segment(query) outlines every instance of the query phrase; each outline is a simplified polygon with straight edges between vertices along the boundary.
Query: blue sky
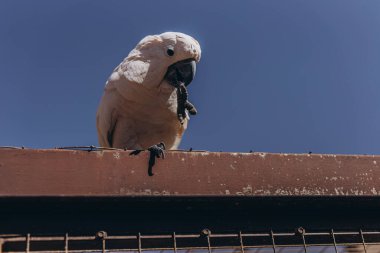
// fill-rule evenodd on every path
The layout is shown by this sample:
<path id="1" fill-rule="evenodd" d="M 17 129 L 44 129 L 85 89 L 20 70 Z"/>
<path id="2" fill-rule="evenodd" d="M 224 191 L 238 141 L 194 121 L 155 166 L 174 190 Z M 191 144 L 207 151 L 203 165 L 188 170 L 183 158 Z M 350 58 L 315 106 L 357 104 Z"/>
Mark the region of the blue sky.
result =
<path id="1" fill-rule="evenodd" d="M 380 152 L 380 1 L 323 0 L 319 1 L 203 1 L 114 1 L 72 0 L 58 1 L 1 0 L 0 8 L 0 144 L 38 148 L 74 145 L 97 145 L 95 115 L 105 82 L 111 72 L 143 36 L 168 31 L 179 31 L 194 36 L 202 45 L 202 59 L 197 68 L 197 75 L 190 87 L 190 97 L 200 113 L 193 117 L 180 147 L 216 151 L 247 151 L 312 153 L 343 153 L 376 154 Z"/>

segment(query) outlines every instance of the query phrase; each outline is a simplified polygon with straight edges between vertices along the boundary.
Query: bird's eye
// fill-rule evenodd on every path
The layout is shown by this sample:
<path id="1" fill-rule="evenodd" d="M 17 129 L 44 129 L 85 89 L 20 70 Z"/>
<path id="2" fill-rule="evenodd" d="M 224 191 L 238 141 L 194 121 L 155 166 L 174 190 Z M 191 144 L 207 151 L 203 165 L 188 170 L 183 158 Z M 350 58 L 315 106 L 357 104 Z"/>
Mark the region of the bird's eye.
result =
<path id="1" fill-rule="evenodd" d="M 174 50 L 171 46 L 170 48 L 168 48 L 166 52 L 168 56 L 173 56 L 174 54 Z"/>

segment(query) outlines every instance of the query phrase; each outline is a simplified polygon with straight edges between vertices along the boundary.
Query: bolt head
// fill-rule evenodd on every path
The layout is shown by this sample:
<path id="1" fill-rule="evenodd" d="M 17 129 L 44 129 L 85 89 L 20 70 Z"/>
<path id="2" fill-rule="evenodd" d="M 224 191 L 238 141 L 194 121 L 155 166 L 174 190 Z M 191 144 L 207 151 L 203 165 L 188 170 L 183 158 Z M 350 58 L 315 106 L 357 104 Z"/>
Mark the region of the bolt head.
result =
<path id="1" fill-rule="evenodd" d="M 107 237 L 107 232 L 103 231 L 98 231 L 96 234 L 97 237 L 99 238 L 103 238 Z"/>
<path id="2" fill-rule="evenodd" d="M 211 235 L 211 231 L 208 229 L 206 228 L 201 231 L 201 235 L 206 236 L 207 236 Z"/>

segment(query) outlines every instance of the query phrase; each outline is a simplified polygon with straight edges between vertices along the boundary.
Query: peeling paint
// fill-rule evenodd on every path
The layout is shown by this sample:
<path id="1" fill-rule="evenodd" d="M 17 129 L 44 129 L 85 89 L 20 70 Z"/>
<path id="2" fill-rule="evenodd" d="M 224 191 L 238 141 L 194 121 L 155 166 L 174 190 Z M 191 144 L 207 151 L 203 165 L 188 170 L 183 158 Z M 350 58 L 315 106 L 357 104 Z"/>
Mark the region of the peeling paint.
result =
<path id="1" fill-rule="evenodd" d="M 259 156 L 264 159 L 266 157 L 266 153 L 259 153 Z"/>
<path id="2" fill-rule="evenodd" d="M 148 196 L 167 196 L 171 195 L 170 191 L 166 190 L 158 191 L 160 190 L 155 190 L 147 189 L 139 191 L 136 191 L 128 190 L 128 188 L 121 188 L 120 191 L 121 194 L 126 195 L 136 195 L 136 194 Z M 174 195 L 178 194 L 178 192 L 174 192 Z"/>
<path id="3" fill-rule="evenodd" d="M 246 186 L 248 187 L 243 187 L 243 193 L 246 194 L 252 194 L 252 186 L 250 185 Z"/>
<path id="4" fill-rule="evenodd" d="M 254 154 L 252 153 L 238 153 L 240 157 L 241 156 L 250 156 Z"/>
<path id="5" fill-rule="evenodd" d="M 102 158 L 104 154 L 104 152 L 103 151 L 100 151 L 96 152 L 96 157 L 98 158 Z"/>
<path id="6" fill-rule="evenodd" d="M 326 155 L 287 154 L 251 153 L 176 152 L 167 152 L 168 160 L 158 161 L 154 169 L 158 172 L 154 177 L 148 177 L 146 172 L 147 156 L 129 157 L 125 151 L 98 151 L 94 152 L 72 151 L 44 151 L 26 150 L 20 151 L 0 150 L 0 156 L 3 164 L 2 173 L 7 173 L 2 178 L 10 178 L 17 183 L 17 187 L 9 184 L 10 180 L 0 179 L 0 193 L 6 195 L 24 195 L 32 191 L 36 194 L 43 195 L 55 195 L 59 194 L 74 195 L 118 194 L 123 195 L 162 195 L 166 194 L 205 195 L 243 195 L 248 196 L 281 195 L 321 195 L 336 196 L 350 195 L 354 196 L 367 195 L 375 196 L 380 195 L 380 171 L 377 162 L 380 156 Z M 47 182 L 46 178 L 59 180 L 63 177 L 66 183 L 62 186 L 55 184 L 49 188 L 39 186 Z M 76 187 L 79 178 L 83 182 L 80 188 Z M 48 168 L 58 164 L 58 169 L 52 170 Z M 180 175 L 187 175 L 185 180 L 180 179 Z M 48 165 L 42 168 L 41 161 Z M 113 159 L 123 159 L 122 163 Z M 70 158 L 70 163 L 64 163 Z M 305 159 L 310 156 L 314 159 Z"/>
<path id="7" fill-rule="evenodd" d="M 335 190 L 335 194 L 338 195 L 345 195 L 345 193 L 343 191 L 343 187 L 337 187 L 333 190 Z"/>
<path id="8" fill-rule="evenodd" d="M 120 153 L 118 152 L 114 152 L 113 155 L 114 158 L 116 159 L 120 159 Z"/>

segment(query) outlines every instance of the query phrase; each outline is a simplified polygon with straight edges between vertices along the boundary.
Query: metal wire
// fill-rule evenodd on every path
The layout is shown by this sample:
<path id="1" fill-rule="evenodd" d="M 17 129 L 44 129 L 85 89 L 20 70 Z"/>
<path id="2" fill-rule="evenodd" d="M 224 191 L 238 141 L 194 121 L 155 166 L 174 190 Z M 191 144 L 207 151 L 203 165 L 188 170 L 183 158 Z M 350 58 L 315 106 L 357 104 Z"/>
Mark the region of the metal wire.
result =
<path id="1" fill-rule="evenodd" d="M 243 232 L 239 231 L 239 240 L 241 249 L 241 253 L 246 253 L 244 251 L 244 247 L 242 233 Z"/>
<path id="2" fill-rule="evenodd" d="M 301 232 L 300 230 L 301 234 L 303 243 L 304 251 L 304 253 L 307 253 L 307 247 L 305 237 L 305 231 L 303 228 Z"/>
<path id="3" fill-rule="evenodd" d="M 175 253 L 180 251 L 205 250 L 209 253 L 225 250 L 234 251 L 243 253 L 258 249 L 272 250 L 274 252 L 308 252 L 308 250 L 315 252 L 312 247 L 334 247 L 335 252 L 344 247 L 364 248 L 363 252 L 367 252 L 369 246 L 377 245 L 380 249 L 380 231 L 335 231 L 332 229 L 328 232 L 302 232 L 300 237 L 300 232 L 288 233 L 281 232 L 277 233 L 273 231 L 260 233 L 244 233 L 240 231 L 236 233 L 212 233 L 208 230 L 204 230 L 200 233 L 186 234 L 178 234 L 174 232 L 171 234 L 165 234 L 143 235 L 139 233 L 136 235 L 109 235 L 104 231 L 97 232 L 95 236 L 70 236 L 67 233 L 62 236 L 33 236 L 29 234 L 24 236 L 18 235 L 0 235 L 0 253 L 5 252 L 47 253 L 48 252 L 65 253 L 88 252 L 100 252 L 104 253 L 109 252 L 133 251 L 141 253 L 144 251 L 155 251 L 170 250 Z M 95 247 L 93 243 L 97 241 L 101 244 L 101 249 Z M 371 236 L 371 240 L 367 242 L 364 240 L 365 236 Z M 352 240 L 353 236 L 357 236 L 358 240 L 354 242 Z M 57 247 L 57 242 L 61 242 L 61 248 Z M 330 248 L 319 249 L 319 253 Z M 137 242 L 134 246 L 129 242 Z M 265 240 L 270 239 L 265 243 L 260 238 Z M 339 235 L 339 242 L 335 239 Z M 156 241 L 160 242 L 159 247 Z M 81 245 L 79 249 L 77 243 Z M 116 245 L 112 243 L 117 241 Z M 237 240 L 234 244 L 231 242 Z M 206 239 L 207 245 L 204 244 Z M 38 244 L 39 247 L 34 246 Z"/>
<path id="4" fill-rule="evenodd" d="M 25 147 L 24 146 L 20 147 L 12 146 L 0 146 L 0 149 L 25 149 Z"/>
<path id="5" fill-rule="evenodd" d="M 67 232 L 65 235 L 65 240 L 64 238 L 65 242 L 65 246 L 64 250 L 65 248 L 65 253 L 68 253 L 69 249 L 69 244 L 68 246 L 69 240 L 69 238 Z"/>
<path id="6" fill-rule="evenodd" d="M 337 249 L 337 246 L 335 236 L 334 231 L 335 230 L 331 229 L 331 233 L 333 240 L 335 251 L 337 253 L 339 253 Z"/>
<path id="7" fill-rule="evenodd" d="M 102 253 L 105 253 L 106 249 L 106 240 L 104 236 L 102 239 Z"/>
<path id="8" fill-rule="evenodd" d="M 141 235 L 142 234 L 138 233 L 138 252 L 141 253 L 142 252 L 142 248 Z"/>
<path id="9" fill-rule="evenodd" d="M 26 253 L 29 253 L 30 251 L 30 234 L 27 234 L 26 239 Z"/>
<path id="10" fill-rule="evenodd" d="M 177 233 L 173 232 L 173 248 L 175 253 L 177 253 L 177 245 L 176 238 L 176 234 Z"/>
<path id="11" fill-rule="evenodd" d="M 94 151 L 110 150 L 127 151 L 127 149 L 116 148 L 106 147 L 102 147 L 91 145 L 87 146 L 83 145 L 85 146 L 70 146 L 54 147 L 54 149 L 65 150 L 87 151 L 89 152 Z M 206 150 L 193 150 L 192 148 L 188 150 L 180 149 L 170 150 L 172 151 L 191 152 L 195 153 L 200 152 L 210 152 Z M 15 146 L 0 146 L 0 149 L 26 149 L 26 147 L 22 146 L 21 147 Z"/>
<path id="12" fill-rule="evenodd" d="M 110 150 L 126 150 L 124 149 L 113 148 L 107 147 L 100 147 L 91 145 L 89 146 L 72 146 L 56 147 L 53 149 L 71 150 L 76 150 L 91 151 Z M 0 146 L 0 149 L 25 149 L 24 145 L 20 147 L 16 146 Z"/>
<path id="13" fill-rule="evenodd" d="M 367 253 L 367 249 L 363 234 L 362 230 L 360 228 L 360 233 L 361 239 L 363 244 L 364 252 Z"/>
<path id="14" fill-rule="evenodd" d="M 271 230 L 270 234 L 271 236 L 273 251 L 275 253 L 276 253 L 276 247 L 274 238 L 274 234 L 272 230 Z"/>
<path id="15" fill-rule="evenodd" d="M 207 234 L 207 245 L 208 253 L 211 253 L 211 247 L 210 238 L 210 234 Z"/>
<path id="16" fill-rule="evenodd" d="M 90 151 L 88 152 L 93 151 L 110 150 L 127 150 L 125 149 L 114 148 L 106 147 L 99 147 L 91 145 L 92 146 L 71 146 L 61 147 L 57 147 L 54 149 L 71 150 L 77 150 Z"/>

